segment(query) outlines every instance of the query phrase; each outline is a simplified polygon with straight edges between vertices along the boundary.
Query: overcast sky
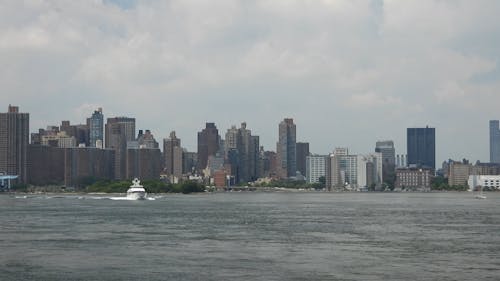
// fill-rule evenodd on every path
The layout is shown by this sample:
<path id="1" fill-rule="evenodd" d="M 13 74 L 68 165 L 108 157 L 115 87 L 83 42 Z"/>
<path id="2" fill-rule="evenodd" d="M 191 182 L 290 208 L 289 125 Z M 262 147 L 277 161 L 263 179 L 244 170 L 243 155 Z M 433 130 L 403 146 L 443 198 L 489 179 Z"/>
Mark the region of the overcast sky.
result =
<path id="1" fill-rule="evenodd" d="M 0 89 L 3 105 L 1 111 L 6 112 L 8 104 L 19 105 L 22 112 L 30 112 L 30 130 L 60 124 L 61 119 L 81 124 L 98 107 L 102 107 L 105 117 L 123 116 L 136 117 L 138 129 L 150 129 L 160 143 L 173 129 L 189 151 L 196 151 L 196 135 L 206 122 L 215 122 L 222 137 L 231 125 L 246 121 L 253 134 L 259 135 L 266 150 L 276 150 L 279 122 L 286 117 L 294 118 L 297 128 L 297 140 L 309 142 L 311 152 L 325 154 L 337 147 L 348 147 L 352 153 L 371 153 L 377 140 L 394 139 L 397 153 L 406 153 L 406 128 L 429 125 L 436 128 L 437 164 L 448 158 L 489 161 L 488 119 L 500 119 L 500 23 L 498 16 L 500 1 L 450 1 L 444 0 L 428 1 L 278 0 L 258 1 L 236 0 L 104 1 L 96 0 L 66 1 L 7 0 L 0 2 Z"/>

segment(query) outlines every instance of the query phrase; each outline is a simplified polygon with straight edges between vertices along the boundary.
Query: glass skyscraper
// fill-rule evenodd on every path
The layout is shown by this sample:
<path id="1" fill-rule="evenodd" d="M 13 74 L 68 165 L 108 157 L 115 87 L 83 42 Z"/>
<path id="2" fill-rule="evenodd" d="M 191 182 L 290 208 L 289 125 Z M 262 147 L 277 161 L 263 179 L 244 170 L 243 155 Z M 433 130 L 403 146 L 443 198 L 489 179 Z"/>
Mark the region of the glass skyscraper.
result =
<path id="1" fill-rule="evenodd" d="M 408 166 L 414 166 L 424 168 L 430 168 L 435 170 L 435 128 L 429 128 L 428 126 L 424 128 L 407 128 L 407 158 Z"/>
<path id="2" fill-rule="evenodd" d="M 500 163 L 500 131 L 499 120 L 491 120 L 489 121 L 490 139 L 490 162 L 493 163 Z"/>
<path id="3" fill-rule="evenodd" d="M 102 149 L 103 144 L 104 118 L 102 112 L 102 108 L 98 108 L 92 115 L 88 120 L 89 130 L 89 137 L 90 147 L 96 147 L 96 144 L 99 139 L 101 147 Z"/>

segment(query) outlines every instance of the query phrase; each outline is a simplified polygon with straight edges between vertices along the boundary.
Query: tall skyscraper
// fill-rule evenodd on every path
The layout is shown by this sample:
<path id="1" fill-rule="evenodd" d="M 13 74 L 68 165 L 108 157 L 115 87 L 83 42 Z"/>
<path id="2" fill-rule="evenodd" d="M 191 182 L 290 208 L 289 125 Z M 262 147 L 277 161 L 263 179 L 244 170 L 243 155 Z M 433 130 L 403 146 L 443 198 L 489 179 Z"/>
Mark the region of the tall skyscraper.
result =
<path id="1" fill-rule="evenodd" d="M 227 130 L 225 137 L 225 142 L 226 158 L 231 166 L 231 173 L 235 178 L 235 182 L 246 182 L 257 179 L 259 175 L 259 157 L 260 153 L 259 138 L 258 136 L 252 136 L 251 130 L 248 130 L 244 121 L 239 129 L 234 126 Z"/>
<path id="2" fill-rule="evenodd" d="M 500 163 L 500 129 L 499 120 L 490 120 L 489 123 L 489 131 L 490 143 L 489 141 L 490 147 L 490 162 L 493 163 Z"/>
<path id="3" fill-rule="evenodd" d="M 278 176 L 282 178 L 286 178 L 296 176 L 297 167 L 296 164 L 296 126 L 293 122 L 293 118 L 285 118 L 279 125 L 279 139 L 277 143 L 278 172 Z"/>
<path id="4" fill-rule="evenodd" d="M 297 171 L 298 171 L 304 176 L 306 176 L 306 157 L 309 156 L 309 143 L 303 142 L 297 142 L 296 145 L 296 163 Z"/>
<path id="5" fill-rule="evenodd" d="M 28 183 L 27 166 L 27 153 L 29 141 L 29 113 L 20 113 L 18 107 L 9 105 L 7 113 L 0 113 L 0 172 L 4 172 L 10 175 L 19 175 L 18 182 L 23 183 Z"/>
<path id="6" fill-rule="evenodd" d="M 98 108 L 87 121 L 89 129 L 89 141 L 90 147 L 96 147 L 96 143 L 100 143 L 102 145 L 104 140 L 103 131 L 104 127 L 103 122 L 104 124 L 104 117 L 102 113 L 102 108 Z"/>
<path id="7" fill-rule="evenodd" d="M 396 158 L 394 144 L 393 140 L 388 140 L 386 141 L 377 141 L 376 143 L 375 152 L 381 153 L 382 158 L 382 162 L 383 178 L 385 182 L 392 184 L 394 183 L 395 179 Z"/>
<path id="8" fill-rule="evenodd" d="M 209 156 L 215 156 L 215 155 L 219 149 L 220 136 L 219 136 L 217 128 L 214 123 L 206 123 L 206 128 L 199 132 L 198 133 L 198 169 L 201 170 L 205 169 L 207 166 Z"/>
<path id="9" fill-rule="evenodd" d="M 165 163 L 165 172 L 169 175 L 179 178 L 182 176 L 183 170 L 183 150 L 181 146 L 181 140 L 176 137 L 175 131 L 172 131 L 169 136 L 169 138 L 165 138 L 163 148 Z"/>
<path id="10" fill-rule="evenodd" d="M 135 140 L 135 118 L 121 117 L 116 117 L 112 118 L 108 118 L 105 127 L 105 148 L 115 149 L 115 179 L 126 179 L 127 171 L 126 166 L 127 146 L 127 142 Z"/>
<path id="11" fill-rule="evenodd" d="M 435 128 L 429 128 L 428 126 L 424 128 L 407 128 L 407 161 L 409 166 L 413 166 L 425 168 L 430 168 L 435 170 Z"/>

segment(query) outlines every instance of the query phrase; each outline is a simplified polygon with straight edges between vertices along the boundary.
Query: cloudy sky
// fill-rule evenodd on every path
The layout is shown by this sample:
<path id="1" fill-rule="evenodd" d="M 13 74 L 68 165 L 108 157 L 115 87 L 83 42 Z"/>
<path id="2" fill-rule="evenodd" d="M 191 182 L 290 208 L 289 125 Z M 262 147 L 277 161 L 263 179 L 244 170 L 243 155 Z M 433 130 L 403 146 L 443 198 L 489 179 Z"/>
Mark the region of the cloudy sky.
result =
<path id="1" fill-rule="evenodd" d="M 438 163 L 449 158 L 489 161 L 488 119 L 500 119 L 500 24 L 498 20 L 500 1 L 440 0 L 433 1 L 279 0 L 257 1 L 235 0 L 172 0 L 168 1 L 102 0 L 67 1 L 63 0 L 8 0 L 0 2 L 0 90 L 4 113 L 8 104 L 20 105 L 21 111 L 31 113 L 31 131 L 67 120 L 82 124 L 95 108 L 103 107 L 105 117 L 128 116 L 137 118 L 137 129 L 151 129 L 159 142 L 173 129 L 190 151 L 196 151 L 196 134 L 207 121 L 215 122 L 222 134 L 232 125 L 246 121 L 253 133 L 261 136 L 261 143 L 267 150 L 275 150 L 279 121 L 286 117 L 294 118 L 297 128 L 297 140 L 310 142 L 311 152 L 325 154 L 340 146 L 346 146 L 354 153 L 372 152 L 376 140 L 393 139 L 398 153 L 406 153 L 406 127 L 436 126 Z"/>

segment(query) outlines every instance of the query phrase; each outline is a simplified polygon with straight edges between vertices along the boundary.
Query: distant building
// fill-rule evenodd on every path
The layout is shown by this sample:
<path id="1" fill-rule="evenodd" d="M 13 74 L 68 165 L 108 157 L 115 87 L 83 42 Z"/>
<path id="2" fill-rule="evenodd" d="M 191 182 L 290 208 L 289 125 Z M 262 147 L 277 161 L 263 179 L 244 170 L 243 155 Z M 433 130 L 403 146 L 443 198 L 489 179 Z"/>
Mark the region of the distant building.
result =
<path id="1" fill-rule="evenodd" d="M 417 190 L 426 191 L 430 190 L 431 186 L 431 182 L 433 177 L 433 170 L 429 169 L 415 168 L 404 168 L 396 170 L 396 177 L 395 190 Z"/>
<path id="2" fill-rule="evenodd" d="M 309 143 L 305 142 L 297 142 L 296 145 L 296 163 L 297 171 L 298 171 L 304 176 L 306 176 L 306 157 L 310 155 L 309 148 Z"/>
<path id="3" fill-rule="evenodd" d="M 206 168 L 207 166 L 209 156 L 213 156 L 219 151 L 219 147 L 220 137 L 217 128 L 214 123 L 206 123 L 206 127 L 202 131 L 198 132 L 198 168 L 200 171 Z"/>
<path id="4" fill-rule="evenodd" d="M 306 178 L 308 183 L 318 183 L 320 177 L 326 177 L 327 161 L 329 160 L 329 156 L 327 155 L 310 155 L 306 157 Z"/>
<path id="5" fill-rule="evenodd" d="M 178 179 L 182 177 L 183 171 L 183 150 L 181 146 L 181 140 L 176 137 L 175 131 L 172 131 L 169 136 L 169 138 L 165 138 L 163 144 L 163 149 L 165 164 L 165 171 L 167 175 L 177 177 Z"/>
<path id="6" fill-rule="evenodd" d="M 64 180 L 65 186 L 72 187 L 77 187 L 81 186 L 85 179 L 111 179 L 115 178 L 115 150 L 111 149 L 104 149 L 85 147 L 81 147 L 77 148 L 64 148 L 64 163 L 65 167 L 64 172 Z"/>
<path id="7" fill-rule="evenodd" d="M 228 183 L 227 176 L 227 174 L 225 170 L 219 170 L 215 172 L 213 176 L 214 180 L 214 185 L 218 188 L 222 188 L 227 187 Z"/>
<path id="8" fill-rule="evenodd" d="M 479 187 L 484 190 L 500 190 L 500 175 L 470 175 L 467 182 L 470 191 L 476 190 L 478 186 Z"/>
<path id="9" fill-rule="evenodd" d="M 277 177 L 278 163 L 277 156 L 276 152 L 272 151 L 264 151 L 260 154 L 262 154 L 262 168 L 263 172 L 261 176 L 265 177 L 269 177 L 273 178 Z"/>
<path id="10" fill-rule="evenodd" d="M 137 137 L 136 140 L 140 148 L 159 148 L 159 144 L 158 143 L 155 139 L 153 135 L 150 130 L 144 130 L 146 131 L 141 130 L 140 129 Z"/>
<path id="11" fill-rule="evenodd" d="M 396 157 L 396 168 L 404 168 L 408 166 L 407 161 L 407 155 L 405 154 L 398 154 Z"/>
<path id="12" fill-rule="evenodd" d="M 489 132 L 490 158 L 490 162 L 493 163 L 500 163 L 500 127 L 499 120 L 490 120 L 489 123 Z"/>
<path id="13" fill-rule="evenodd" d="M 488 175 L 492 176 L 496 175 L 500 175 L 500 163 L 477 163 L 474 165 L 468 163 L 468 161 L 453 161 L 451 159 L 448 168 L 448 184 L 451 186 L 466 186 L 471 175 Z"/>
<path id="14" fill-rule="evenodd" d="M 142 180 L 155 180 L 160 179 L 161 167 L 162 167 L 161 158 L 161 151 L 157 148 L 140 147 L 138 148 L 131 148 L 127 149 L 126 175 L 126 179 L 138 178 Z"/>
<path id="15" fill-rule="evenodd" d="M 295 177 L 297 169 L 296 160 L 296 126 L 293 122 L 293 118 L 285 118 L 279 125 L 279 139 L 277 143 L 277 147 L 278 175 L 281 178 Z"/>
<path id="16" fill-rule="evenodd" d="M 127 158 L 126 160 L 127 152 L 127 142 L 135 140 L 135 118 L 121 117 L 116 117 L 112 118 L 108 118 L 105 127 L 105 147 L 111 149 L 115 150 L 115 175 L 116 179 L 126 179 L 127 169 L 126 170 Z"/>
<path id="17" fill-rule="evenodd" d="M 62 121 L 60 126 L 59 129 L 60 132 L 65 132 L 68 136 L 73 137 L 75 138 L 76 142 L 75 146 L 90 146 L 90 142 L 89 137 L 90 133 L 88 125 L 83 124 L 73 125 L 70 124 L 70 121 Z M 33 144 L 33 139 L 32 142 Z"/>
<path id="18" fill-rule="evenodd" d="M 375 153 L 363 155 L 350 155 L 347 148 L 336 148 L 333 154 L 330 155 L 330 159 L 327 162 L 327 170 L 326 181 L 328 190 L 337 189 L 349 189 L 380 188 L 383 180 L 382 169 L 382 158 L 381 153 Z"/>
<path id="19" fill-rule="evenodd" d="M 468 163 L 465 163 L 453 161 L 449 164 L 448 170 L 449 168 L 448 177 L 448 184 L 451 186 L 466 186 L 470 175 L 472 171 L 472 165 Z"/>
<path id="20" fill-rule="evenodd" d="M 17 182 L 22 183 L 28 183 L 28 178 L 27 169 L 28 165 L 27 156 L 29 140 L 29 113 L 20 113 L 18 107 L 9 105 L 7 113 L 0 113 L 0 172 L 4 172 L 8 175 L 19 175 Z"/>
<path id="21" fill-rule="evenodd" d="M 393 140 L 389 140 L 385 141 L 376 141 L 375 152 L 381 153 L 382 159 L 382 167 L 383 173 L 382 171 L 384 181 L 391 184 L 395 182 L 395 178 L 396 158 L 394 144 Z"/>
<path id="22" fill-rule="evenodd" d="M 408 159 L 407 159 L 409 167 L 425 168 L 429 168 L 435 171 L 435 128 L 424 127 L 426 128 L 407 128 L 407 149 Z"/>
<path id="23" fill-rule="evenodd" d="M 244 121 L 239 129 L 234 126 L 227 130 L 225 137 L 225 144 L 224 148 L 225 152 L 225 156 L 228 162 L 231 166 L 232 175 L 235 179 L 237 183 L 242 182 L 248 182 L 257 179 L 260 175 L 259 161 L 260 149 L 258 136 L 252 136 L 251 130 L 247 129 L 246 123 Z"/>
<path id="24" fill-rule="evenodd" d="M 183 170 L 182 174 L 190 174 L 192 175 L 198 165 L 198 154 L 195 152 L 188 152 L 188 151 L 184 149 L 182 153 Z"/>
<path id="25" fill-rule="evenodd" d="M 76 147 L 77 145 L 76 138 L 72 136 L 68 136 L 66 132 L 62 131 L 63 132 L 58 132 L 55 135 L 51 134 L 41 136 L 41 140 L 40 140 L 42 145 L 57 147 L 63 148 L 67 148 Z"/>
<path id="26" fill-rule="evenodd" d="M 33 185 L 40 186 L 53 184 L 64 185 L 65 173 L 65 149 L 63 148 L 44 145 L 36 144 L 30 144 L 28 147 L 28 183 Z"/>
<path id="27" fill-rule="evenodd" d="M 102 108 L 98 108 L 92 115 L 91 117 L 87 119 L 87 123 L 89 130 L 89 146 L 92 147 L 96 147 L 96 144 L 100 144 L 104 143 L 104 117 L 102 113 Z"/>

